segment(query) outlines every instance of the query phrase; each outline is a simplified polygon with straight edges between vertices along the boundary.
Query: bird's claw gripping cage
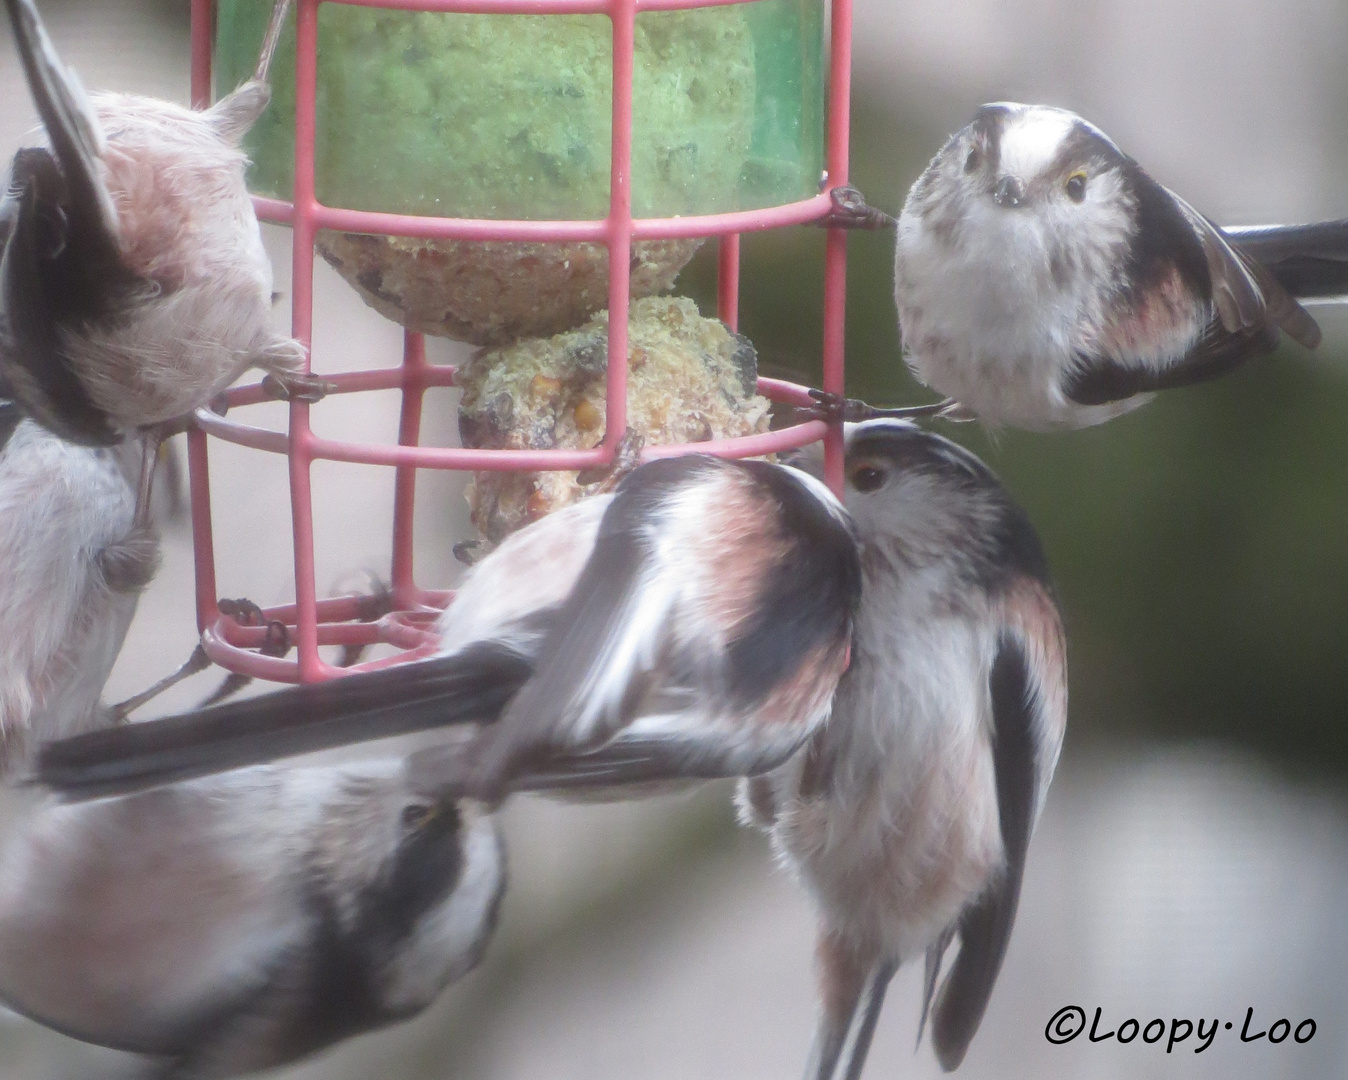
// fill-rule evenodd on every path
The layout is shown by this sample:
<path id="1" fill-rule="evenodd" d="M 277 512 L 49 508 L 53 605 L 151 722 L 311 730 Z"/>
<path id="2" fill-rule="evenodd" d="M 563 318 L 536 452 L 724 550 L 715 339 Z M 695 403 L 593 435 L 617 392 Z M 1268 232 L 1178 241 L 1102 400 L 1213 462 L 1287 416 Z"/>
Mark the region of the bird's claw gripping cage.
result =
<path id="1" fill-rule="evenodd" d="M 762 209 L 679 217 L 634 218 L 632 206 L 633 76 L 636 19 L 639 13 L 717 7 L 765 0 L 296 0 L 295 154 L 292 202 L 255 198 L 260 219 L 290 225 L 293 231 L 292 333 L 308 348 L 312 339 L 314 254 L 317 230 L 468 241 L 592 242 L 608 252 L 608 345 L 606 437 L 592 449 L 504 450 L 420 447 L 419 442 L 425 390 L 454 385 L 454 368 L 427 363 L 422 335 L 406 331 L 401 366 L 333 375 L 331 391 L 337 395 L 398 388 L 402 395 L 397 444 L 363 444 L 319 437 L 311 430 L 308 401 L 290 402 L 288 432 L 260 428 L 239 420 L 237 410 L 271 398 L 261 383 L 228 392 L 229 415 L 202 408 L 188 437 L 198 625 L 206 655 L 229 670 L 277 682 L 309 682 L 422 657 L 435 648 L 434 620 L 452 594 L 418 587 L 413 564 L 413 523 L 417 470 L 581 470 L 609 466 L 626 428 L 630 250 L 635 241 L 715 237 L 718 241 L 718 316 L 732 331 L 738 327 L 740 233 L 832 220 L 839 203 L 832 192 L 847 185 L 851 48 L 851 0 L 831 0 L 825 177 L 819 195 Z M 498 220 L 415 216 L 338 208 L 321 204 L 314 193 L 319 9 L 323 3 L 428 13 L 607 16 L 612 28 L 612 126 L 607 217 L 597 220 Z M 221 612 L 217 598 L 207 448 L 212 437 L 288 458 L 294 547 L 295 603 L 265 610 L 256 625 L 245 625 Z M 317 597 L 310 469 L 316 459 L 393 467 L 395 490 L 389 590 L 386 596 Z M 812 420 L 772 432 L 688 445 L 646 447 L 642 459 L 694 452 L 749 458 L 824 440 L 828 483 L 842 489 L 842 427 Z M 822 383 L 825 391 L 842 394 L 847 233 L 831 227 L 826 241 L 823 300 Z M 192 101 L 199 109 L 210 102 L 214 0 L 192 0 Z M 330 665 L 318 654 L 320 645 L 392 644 L 399 653 L 345 669 Z M 773 401 L 806 407 L 814 404 L 804 386 L 760 377 L 757 391 Z M 269 621 L 285 623 L 296 650 L 296 659 L 264 654 Z"/>

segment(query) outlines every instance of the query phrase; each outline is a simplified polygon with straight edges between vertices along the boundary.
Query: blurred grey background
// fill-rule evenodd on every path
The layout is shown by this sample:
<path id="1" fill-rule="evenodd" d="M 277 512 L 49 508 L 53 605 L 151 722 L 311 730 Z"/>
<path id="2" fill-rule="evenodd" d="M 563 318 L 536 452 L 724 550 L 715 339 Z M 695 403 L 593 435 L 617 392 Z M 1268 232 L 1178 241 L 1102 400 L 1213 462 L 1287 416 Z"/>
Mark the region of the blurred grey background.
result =
<path id="1" fill-rule="evenodd" d="M 961 1074 L 972 1078 L 1327 1077 L 1348 1072 L 1348 795 L 1348 322 L 1339 308 L 1318 308 L 1327 342 L 1315 356 L 1288 349 L 1207 387 L 1178 392 L 1103 428 L 1053 438 L 1006 433 L 993 445 L 970 427 L 954 429 L 999 471 L 1039 525 L 1058 579 L 1070 639 L 1072 704 L 1069 740 L 1031 855 L 1018 925 L 1000 985 Z M 800 1073 L 813 1021 L 812 914 L 758 837 L 734 830 L 725 789 L 630 808 L 561 807 L 522 799 L 506 813 L 513 879 L 501 932 L 482 968 L 411 1025 L 356 1041 L 285 1075 L 308 1080 L 498 1078 L 779 1078 Z M 1212 218 L 1232 224 L 1348 215 L 1347 7 L 1322 0 L 945 0 L 856 0 L 853 181 L 892 212 L 926 160 L 984 99 L 1041 100 L 1080 111 Z M 57 45 L 90 85 L 187 99 L 187 0 L 42 0 Z M 221 593 L 273 604 L 291 597 L 286 474 L 280 459 L 214 444 L 211 459 Z M 803 229 L 745 238 L 741 324 L 769 366 L 810 379 L 817 374 L 822 235 Z M 374 468 L 318 466 L 319 589 L 334 590 L 364 569 L 386 573 L 392 476 Z M 925 401 L 898 364 L 885 236 L 852 237 L 848 305 L 849 390 L 875 401 Z M 174 667 L 192 648 L 190 538 L 183 521 L 165 524 L 166 565 L 146 597 L 108 692 L 119 699 Z M 401 338 L 320 263 L 314 362 L 326 371 L 397 363 Z M 13 1019 L 0 1020 L 0 1079 L 53 1080 L 124 1075 L 129 1063 Z M 1113 1041 L 1049 1046 L 1044 1025 L 1062 1006 L 1102 1007 L 1102 1033 L 1130 1017 L 1229 1021 L 1206 1051 Z M 452 542 L 469 534 L 457 477 L 423 477 L 417 555 L 425 585 L 453 582 Z M 867 1076 L 937 1076 L 929 1049 L 914 1051 L 920 978 L 908 970 L 894 984 Z M 396 433 L 395 397 L 326 401 L 314 417 L 324 433 L 391 441 Z M 0 37 L 0 154 L 7 155 L 35 119 L 6 35 Z M 1318 1023 L 1309 1044 L 1241 1043 L 1237 1033 L 1252 1006 L 1252 1034 L 1281 1017 Z M 704 250 L 679 285 L 713 311 L 714 254 Z M 453 442 L 452 395 L 428 398 L 427 441 Z M 281 289 L 288 288 L 289 233 L 267 230 Z M 200 675 L 159 707 L 188 705 L 219 676 Z M 432 359 L 453 362 L 455 346 L 432 342 Z"/>

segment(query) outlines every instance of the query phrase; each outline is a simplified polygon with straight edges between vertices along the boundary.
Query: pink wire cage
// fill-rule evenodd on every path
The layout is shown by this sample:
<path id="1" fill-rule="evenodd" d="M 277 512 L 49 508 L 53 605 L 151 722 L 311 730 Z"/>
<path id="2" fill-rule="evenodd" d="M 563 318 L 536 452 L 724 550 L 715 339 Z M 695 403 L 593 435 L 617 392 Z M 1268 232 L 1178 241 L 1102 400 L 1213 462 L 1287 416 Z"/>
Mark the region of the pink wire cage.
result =
<path id="1" fill-rule="evenodd" d="M 297 0 L 294 202 L 255 197 L 258 217 L 293 228 L 292 333 L 309 348 L 312 339 L 315 237 L 319 230 L 478 241 L 595 242 L 608 248 L 609 276 L 606 439 L 594 449 L 491 450 L 419 446 L 424 391 L 454 385 L 454 368 L 427 363 L 422 335 L 406 331 L 401 366 L 328 376 L 340 394 L 400 388 L 402 396 L 397 445 L 363 444 L 319 437 L 310 429 L 310 403 L 291 402 L 286 433 L 239 422 L 233 410 L 267 399 L 259 383 L 229 391 L 230 416 L 199 409 L 188 442 L 198 627 L 207 656 L 229 670 L 275 682 L 310 682 L 413 660 L 434 650 L 433 619 L 453 594 L 418 587 L 413 562 L 416 470 L 585 470 L 610 464 L 625 429 L 630 248 L 637 239 L 718 238 L 718 317 L 734 331 L 738 323 L 740 233 L 817 222 L 834 208 L 829 192 L 848 183 L 851 0 L 832 0 L 827 115 L 826 175 L 821 193 L 809 199 L 756 210 L 673 218 L 633 219 L 631 201 L 632 89 L 636 16 L 639 12 L 706 7 L 757 0 Z M 602 221 L 530 221 L 424 217 L 342 209 L 320 204 L 315 195 L 315 161 L 318 8 L 322 2 L 411 11 L 486 14 L 601 14 L 612 21 L 612 130 L 609 213 Z M 260 654 L 268 627 L 242 624 L 221 611 L 217 600 L 208 452 L 211 437 L 288 457 L 294 552 L 295 603 L 264 610 L 265 620 L 285 623 L 296 650 L 295 660 Z M 391 612 L 373 620 L 363 618 L 366 597 L 317 598 L 310 466 L 317 460 L 392 466 L 395 488 L 390 576 Z M 824 440 L 826 477 L 835 491 L 842 490 L 842 426 L 810 421 L 768 433 L 710 442 L 646 448 L 643 459 L 697 452 L 737 458 L 764 455 Z M 822 389 L 840 394 L 844 387 L 844 329 L 847 239 L 843 228 L 827 230 L 823 298 Z M 194 107 L 206 107 L 211 95 L 213 0 L 192 0 L 191 94 Z M 320 645 L 356 645 L 391 643 L 400 653 L 344 669 L 324 662 Z M 806 387 L 760 377 L 757 391 L 776 402 L 810 405 Z"/>

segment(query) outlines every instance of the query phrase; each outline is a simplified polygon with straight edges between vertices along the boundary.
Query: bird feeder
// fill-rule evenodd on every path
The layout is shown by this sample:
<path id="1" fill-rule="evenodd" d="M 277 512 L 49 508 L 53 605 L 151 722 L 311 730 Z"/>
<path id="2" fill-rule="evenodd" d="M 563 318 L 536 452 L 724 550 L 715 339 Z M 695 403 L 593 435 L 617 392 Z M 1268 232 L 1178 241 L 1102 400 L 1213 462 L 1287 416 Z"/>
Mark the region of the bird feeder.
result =
<path id="1" fill-rule="evenodd" d="M 313 329 L 313 259 L 321 251 L 374 305 L 406 326 L 401 366 L 325 375 L 322 355 L 310 355 L 311 370 L 330 379 L 339 395 L 393 389 L 402 392 L 398 443 L 364 444 L 320 437 L 310 428 L 310 402 L 292 401 L 284 432 L 247 423 L 247 407 L 268 399 L 260 384 L 231 389 L 227 416 L 203 408 L 189 440 L 198 622 L 206 655 L 229 670 L 279 682 L 308 682 L 411 660 L 435 649 L 431 625 L 451 594 L 418 587 L 412 555 L 416 470 L 599 470 L 612 464 L 627 424 L 628 305 L 664 267 L 709 238 L 718 243 L 718 317 L 733 331 L 737 325 L 740 233 L 820 222 L 835 208 L 830 192 L 847 184 L 851 23 L 850 0 L 833 0 L 826 80 L 822 0 L 298 0 L 293 39 L 277 50 L 273 106 L 252 133 L 250 182 L 259 218 L 293 228 L 292 333 L 308 347 Z M 427 319 L 418 300 L 445 290 L 422 290 L 372 277 L 361 252 L 398 259 L 421 244 L 452 254 L 460 281 L 506 283 L 516 274 L 547 309 L 552 288 L 564 321 L 588 305 L 608 308 L 604 441 L 590 449 L 480 450 L 418 445 L 425 391 L 455 385 L 455 368 L 426 362 L 423 330 L 486 343 L 520 331 L 486 309 Z M 295 602 L 263 613 L 289 628 L 295 659 L 260 654 L 269 629 L 220 613 L 216 591 L 207 452 L 214 438 L 289 458 L 295 569 Z M 316 459 L 388 466 L 395 490 L 388 612 L 370 619 L 368 596 L 317 597 L 310 471 Z M 212 82 L 226 92 L 251 68 L 271 4 L 268 0 L 192 0 L 192 96 L 197 107 L 209 104 Z M 748 458 L 825 440 L 827 478 L 838 491 L 842 475 L 841 430 L 810 421 L 766 434 L 644 449 L 643 459 L 695 452 Z M 842 393 L 846 232 L 830 228 L 825 250 L 823 387 Z M 392 644 L 399 653 L 345 669 L 324 662 L 320 645 Z M 760 377 L 757 392 L 780 403 L 809 405 L 806 387 Z M 603 269 L 597 306 L 590 267 Z"/>

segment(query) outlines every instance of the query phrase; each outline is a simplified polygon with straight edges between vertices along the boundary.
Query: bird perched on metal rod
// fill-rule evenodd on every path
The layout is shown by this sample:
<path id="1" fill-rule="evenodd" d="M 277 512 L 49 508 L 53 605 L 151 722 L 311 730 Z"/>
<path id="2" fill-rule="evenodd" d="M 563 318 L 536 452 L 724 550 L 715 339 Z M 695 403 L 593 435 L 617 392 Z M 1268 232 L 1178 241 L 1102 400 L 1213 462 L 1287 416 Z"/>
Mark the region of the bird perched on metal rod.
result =
<path id="1" fill-rule="evenodd" d="M 323 385 L 304 373 L 304 346 L 269 326 L 273 277 L 245 181 L 246 158 L 238 144 L 270 100 L 267 71 L 289 0 L 278 0 L 255 76 L 205 112 L 137 94 L 99 93 L 87 98 L 76 75 L 61 63 L 31 0 L 4 0 L 25 74 L 49 144 L 19 150 L 14 159 L 0 214 L 4 251 L 0 267 L 0 376 L 28 415 L 65 438 L 88 445 L 112 445 L 138 432 L 149 436 L 139 505 L 148 498 L 157 428 L 207 404 L 250 366 L 267 370 L 279 392 L 312 397 Z"/>
<path id="2" fill-rule="evenodd" d="M 74 1038 L 147 1056 L 154 1080 L 211 1080 L 274 1068 L 418 1013 L 480 960 L 493 929 L 505 882 L 500 839 L 492 819 L 472 803 L 429 800 L 410 790 L 398 759 L 347 766 L 253 768 L 125 798 L 65 807 L 44 799 L 21 821 L 0 857 L 0 1002 Z"/>
<path id="3" fill-rule="evenodd" d="M 907 363 L 920 382 L 947 396 L 945 402 L 903 410 L 877 410 L 825 397 L 823 411 L 849 418 L 932 413 L 1033 430 L 1086 427 L 1106 421 L 1144 404 L 1154 391 L 1209 380 L 1276 346 L 1282 331 L 1308 349 L 1319 345 L 1320 327 L 1259 258 L 1277 247 L 1273 237 L 1249 236 L 1243 247 L 1172 191 L 1162 186 L 1100 130 L 1069 111 L 1040 105 L 999 103 L 983 106 L 969 125 L 951 137 L 913 186 L 898 220 L 894 295 Z"/>
<path id="4" fill-rule="evenodd" d="M 419 730 L 480 722 L 466 736 L 421 751 L 409 766 L 414 781 L 426 788 L 494 800 L 515 790 L 541 786 L 603 786 L 748 774 L 779 765 L 822 724 L 847 658 L 861 571 L 849 518 L 823 483 L 798 470 L 756 461 L 734 462 L 696 455 L 640 465 L 613 492 L 567 507 L 514 534 L 473 568 L 439 622 L 440 656 L 50 745 L 39 757 L 35 778 L 76 799 L 128 791 L 289 755 Z M 620 733 L 628 740 L 614 757 L 603 753 Z"/>
<path id="5" fill-rule="evenodd" d="M 845 504 L 857 524 L 864 590 L 854 632 L 852 664 L 840 682 L 829 722 L 781 770 L 741 782 L 741 817 L 769 830 L 775 851 L 811 893 L 819 912 L 818 957 L 822 1010 L 806 1080 L 856 1080 L 860 1077 L 888 983 L 901 963 L 926 955 L 926 997 L 937 1058 L 947 1071 L 958 1067 L 981 1021 L 1003 959 L 1014 919 L 1030 835 L 1052 777 L 1065 728 L 1067 695 L 1064 639 L 1039 541 L 1027 517 L 981 460 L 954 443 L 900 421 L 871 421 L 848 431 Z M 944 981 L 939 978 L 944 953 L 956 938 L 960 945 Z"/>
<path id="6" fill-rule="evenodd" d="M 158 567 L 159 547 L 155 532 L 135 521 L 135 488 L 140 450 L 131 442 L 105 449 L 70 444 L 26 418 L 12 402 L 0 402 L 0 616 L 0 775 L 7 771 L 41 740 L 57 738 L 98 727 L 112 718 L 99 699 L 135 612 L 138 596 Z"/>

